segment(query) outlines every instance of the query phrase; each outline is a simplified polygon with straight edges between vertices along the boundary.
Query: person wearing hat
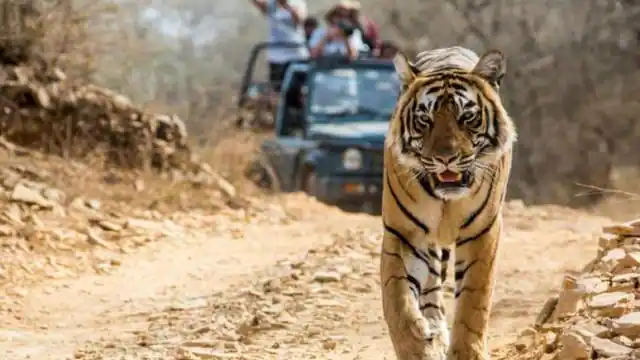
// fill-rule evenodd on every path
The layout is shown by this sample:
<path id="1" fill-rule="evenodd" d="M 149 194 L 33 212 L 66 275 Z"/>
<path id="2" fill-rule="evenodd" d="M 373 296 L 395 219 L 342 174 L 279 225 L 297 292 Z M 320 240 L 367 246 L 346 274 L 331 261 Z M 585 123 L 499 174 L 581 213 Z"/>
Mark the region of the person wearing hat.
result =
<path id="1" fill-rule="evenodd" d="M 325 56 L 333 56 L 340 55 L 348 57 L 350 59 L 356 59 L 360 51 L 369 50 L 362 40 L 362 33 L 346 18 L 347 10 L 343 4 L 339 3 L 330 8 L 325 16 L 325 25 L 316 29 L 310 37 L 309 44 L 311 55 L 314 58 Z"/>

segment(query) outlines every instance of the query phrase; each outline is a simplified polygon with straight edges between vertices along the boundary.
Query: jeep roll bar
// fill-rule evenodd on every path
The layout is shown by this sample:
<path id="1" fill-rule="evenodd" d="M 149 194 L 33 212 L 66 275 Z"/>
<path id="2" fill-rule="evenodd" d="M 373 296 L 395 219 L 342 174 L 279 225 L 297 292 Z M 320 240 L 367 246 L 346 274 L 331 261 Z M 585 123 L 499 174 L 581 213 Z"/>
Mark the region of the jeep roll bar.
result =
<path id="1" fill-rule="evenodd" d="M 307 48 L 306 45 L 292 42 L 264 42 L 256 44 L 252 49 L 247 63 L 245 72 L 242 78 L 237 104 L 239 108 L 243 107 L 247 99 L 246 93 L 252 80 L 256 61 L 260 52 L 267 48 L 284 48 L 288 49 L 295 48 Z"/>

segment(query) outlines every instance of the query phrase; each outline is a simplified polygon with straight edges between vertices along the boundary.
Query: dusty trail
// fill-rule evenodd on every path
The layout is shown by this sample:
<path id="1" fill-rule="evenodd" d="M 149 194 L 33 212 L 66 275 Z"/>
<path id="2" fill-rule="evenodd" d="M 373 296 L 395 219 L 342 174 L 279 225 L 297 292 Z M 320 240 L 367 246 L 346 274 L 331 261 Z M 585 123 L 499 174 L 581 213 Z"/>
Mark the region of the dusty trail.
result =
<path id="1" fill-rule="evenodd" d="M 393 359 L 381 315 L 377 277 L 380 220 L 376 217 L 344 213 L 336 209 L 315 205 L 302 219 L 283 225 L 238 225 L 231 231 L 214 233 L 203 231 L 175 241 L 162 241 L 128 256 L 115 272 L 47 283 L 30 290 L 24 298 L 21 318 L 0 323 L 0 359 L 124 359 L 358 359 Z M 556 207 L 525 208 L 515 201 L 507 206 L 506 239 L 502 245 L 492 327 L 492 345 L 496 347 L 512 338 L 516 330 L 532 322 L 541 304 L 557 288 L 563 273 L 580 268 L 593 254 L 596 245 L 592 235 L 610 220 Z"/>
<path id="2" fill-rule="evenodd" d="M 0 320 L 0 355 L 0 359 L 67 359 L 84 341 L 113 336 L 123 330 L 117 319 L 133 314 L 160 310 L 170 306 L 187 306 L 212 293 L 223 290 L 235 284 L 250 281 L 256 273 L 267 271 L 278 259 L 295 256 L 311 248 L 330 243 L 332 234 L 360 224 L 364 218 L 354 217 L 349 222 L 345 222 L 340 212 L 330 212 L 323 215 L 324 221 L 314 221 L 310 214 L 305 214 L 307 218 L 288 225 L 230 225 L 230 230 L 214 233 L 205 231 L 169 241 L 154 243 L 136 254 L 132 254 L 116 271 L 106 276 L 89 275 L 76 279 L 51 282 L 31 289 L 22 301 L 22 321 Z"/>

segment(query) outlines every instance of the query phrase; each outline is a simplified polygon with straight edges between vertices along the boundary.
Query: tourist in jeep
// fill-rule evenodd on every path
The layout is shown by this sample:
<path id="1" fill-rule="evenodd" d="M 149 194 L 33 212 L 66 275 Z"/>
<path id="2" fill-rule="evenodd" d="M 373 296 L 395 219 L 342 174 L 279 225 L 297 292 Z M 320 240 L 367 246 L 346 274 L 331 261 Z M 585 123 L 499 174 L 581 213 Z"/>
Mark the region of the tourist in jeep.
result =
<path id="1" fill-rule="evenodd" d="M 330 9 L 325 16 L 326 24 L 314 31 L 309 42 L 309 46 L 312 58 L 316 58 L 326 56 L 344 56 L 350 59 L 356 59 L 360 51 L 365 51 L 369 50 L 362 40 L 362 35 L 358 29 L 344 16 L 346 10 L 342 4 L 337 4 Z"/>

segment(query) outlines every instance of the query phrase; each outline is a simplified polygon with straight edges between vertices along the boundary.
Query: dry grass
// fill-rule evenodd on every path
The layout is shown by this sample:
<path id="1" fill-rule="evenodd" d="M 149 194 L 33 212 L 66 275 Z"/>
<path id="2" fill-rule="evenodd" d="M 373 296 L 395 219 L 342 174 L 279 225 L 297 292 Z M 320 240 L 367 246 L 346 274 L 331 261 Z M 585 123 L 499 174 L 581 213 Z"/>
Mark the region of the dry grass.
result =
<path id="1" fill-rule="evenodd" d="M 245 177 L 245 170 L 252 160 L 254 160 L 258 152 L 260 144 L 266 139 L 273 136 L 273 134 L 265 133 L 255 133 L 238 130 L 228 125 L 222 125 L 211 131 L 210 136 L 206 137 L 206 141 L 203 141 L 199 144 L 193 144 L 192 147 L 199 156 L 201 160 L 209 164 L 220 174 L 232 183 L 240 193 L 249 194 L 264 194 L 252 182 Z"/>
<path id="2" fill-rule="evenodd" d="M 586 186 L 588 193 L 597 193 L 605 196 L 604 198 L 596 204 L 588 209 L 597 214 L 609 217 L 618 221 L 626 221 L 640 217 L 640 182 L 637 180 L 640 179 L 640 170 L 631 166 L 613 168 L 612 181 L 615 188 L 607 189 L 591 186 Z"/>
<path id="3" fill-rule="evenodd" d="M 62 190 L 66 195 L 66 204 L 79 197 L 88 200 L 99 200 L 106 211 L 122 212 L 126 209 L 146 209 L 168 214 L 175 211 L 182 211 L 197 209 L 214 212 L 229 206 L 243 206 L 242 198 L 248 194 L 259 195 L 259 190 L 251 188 L 250 184 L 236 175 L 238 198 L 230 198 L 224 194 L 216 184 L 211 184 L 193 175 L 184 175 L 178 172 L 160 173 L 156 171 L 132 170 L 105 167 L 103 161 L 98 158 L 81 162 L 69 160 L 53 155 L 48 155 L 33 151 L 9 151 L 5 150 L 0 151 L 0 167 L 11 168 L 16 167 L 28 169 L 33 175 L 32 180 L 45 183 L 49 186 Z M 228 162 L 232 152 L 228 151 L 220 155 L 221 151 L 214 148 L 208 150 L 212 155 L 207 159 L 216 167 L 235 169 L 231 164 L 237 164 L 241 156 L 233 157 L 233 162 Z M 244 158 L 249 158 L 247 153 Z"/>

